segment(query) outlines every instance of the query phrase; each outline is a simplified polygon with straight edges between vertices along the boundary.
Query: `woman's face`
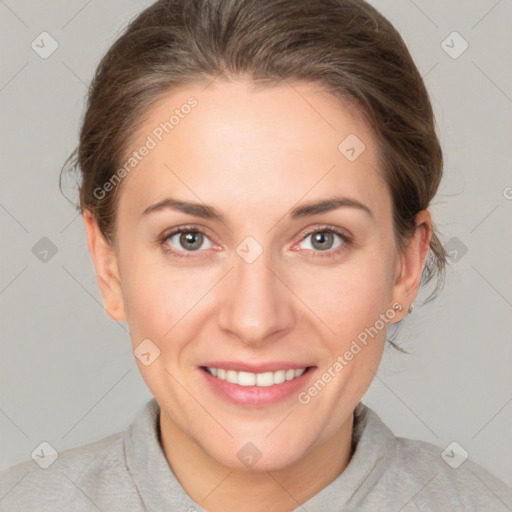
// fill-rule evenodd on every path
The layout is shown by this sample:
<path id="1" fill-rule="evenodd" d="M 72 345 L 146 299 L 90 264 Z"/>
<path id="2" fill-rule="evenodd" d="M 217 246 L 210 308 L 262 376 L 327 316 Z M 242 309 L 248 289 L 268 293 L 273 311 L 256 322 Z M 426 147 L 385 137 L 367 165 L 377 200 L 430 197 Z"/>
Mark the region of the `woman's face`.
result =
<path id="1" fill-rule="evenodd" d="M 391 196 L 379 172 L 376 142 L 367 125 L 327 94 L 316 91 L 312 85 L 281 85 L 256 89 L 248 82 L 214 82 L 208 86 L 190 86 L 171 93 L 150 112 L 131 149 L 138 151 L 137 164 L 123 180 L 117 216 L 117 248 L 100 283 L 107 311 L 115 319 L 128 322 L 140 372 L 164 413 L 161 421 L 182 431 L 217 462 L 241 470 L 258 458 L 257 469 L 281 469 L 307 455 L 349 424 L 353 410 L 369 386 L 382 356 L 387 326 L 401 319 L 416 293 L 425 254 L 425 241 L 410 245 L 410 253 L 398 251 L 393 233 Z M 91 247 L 93 229 L 88 227 Z"/>

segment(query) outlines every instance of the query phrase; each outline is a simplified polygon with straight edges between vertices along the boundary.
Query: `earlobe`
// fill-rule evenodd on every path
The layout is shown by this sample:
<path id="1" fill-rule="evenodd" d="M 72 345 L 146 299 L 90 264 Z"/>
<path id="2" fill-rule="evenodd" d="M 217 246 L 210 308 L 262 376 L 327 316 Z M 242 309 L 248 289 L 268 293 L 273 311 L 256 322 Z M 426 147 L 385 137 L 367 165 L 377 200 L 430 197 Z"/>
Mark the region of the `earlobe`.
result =
<path id="1" fill-rule="evenodd" d="M 103 299 L 105 309 L 108 315 L 113 319 L 119 322 L 126 322 L 126 317 L 117 261 L 117 257 L 111 243 L 106 240 L 99 228 L 95 214 L 91 210 L 87 209 L 83 211 L 83 217 L 86 231 L 88 248 L 95 268 L 98 283 Z"/>
<path id="2" fill-rule="evenodd" d="M 402 306 L 402 315 L 400 319 L 407 314 L 408 309 L 416 298 L 421 282 L 422 275 L 430 247 L 430 241 L 432 233 L 432 225 L 430 213 L 426 209 L 417 214 L 416 219 L 416 228 L 414 234 L 410 239 L 406 241 L 405 245 L 401 252 L 397 275 L 393 289 L 393 303 L 398 301 Z"/>

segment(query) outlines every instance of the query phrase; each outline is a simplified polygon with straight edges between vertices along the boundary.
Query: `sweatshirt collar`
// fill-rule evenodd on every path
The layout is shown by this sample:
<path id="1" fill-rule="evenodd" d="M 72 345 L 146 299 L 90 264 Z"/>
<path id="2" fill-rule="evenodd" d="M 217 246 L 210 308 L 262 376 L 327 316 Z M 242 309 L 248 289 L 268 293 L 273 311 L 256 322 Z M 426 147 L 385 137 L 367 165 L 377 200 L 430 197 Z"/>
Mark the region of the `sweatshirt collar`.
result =
<path id="1" fill-rule="evenodd" d="M 125 432 L 124 445 L 127 467 L 147 511 L 171 510 L 208 512 L 190 498 L 174 475 L 168 462 L 160 442 L 159 414 L 161 409 L 153 397 L 139 413 L 134 421 Z M 325 512 L 326 504 L 334 504 L 338 506 L 355 505 L 367 494 L 388 466 L 395 446 L 396 437 L 373 411 L 360 401 L 354 411 L 353 443 L 355 450 L 345 470 L 333 481 L 293 512 Z"/>

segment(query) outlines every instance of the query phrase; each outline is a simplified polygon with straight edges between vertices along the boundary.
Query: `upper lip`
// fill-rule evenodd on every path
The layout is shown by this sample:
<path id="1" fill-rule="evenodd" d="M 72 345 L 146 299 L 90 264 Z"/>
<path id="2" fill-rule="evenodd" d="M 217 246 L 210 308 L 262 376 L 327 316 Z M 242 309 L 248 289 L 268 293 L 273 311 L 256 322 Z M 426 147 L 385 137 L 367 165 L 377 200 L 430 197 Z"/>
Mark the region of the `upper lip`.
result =
<path id="1" fill-rule="evenodd" d="M 273 371 L 293 369 L 300 369 L 309 367 L 313 365 L 287 361 L 278 361 L 255 364 L 248 364 L 247 362 L 225 361 L 211 361 L 200 366 L 215 368 L 220 368 L 228 370 L 243 371 L 253 373 L 261 373 Z"/>

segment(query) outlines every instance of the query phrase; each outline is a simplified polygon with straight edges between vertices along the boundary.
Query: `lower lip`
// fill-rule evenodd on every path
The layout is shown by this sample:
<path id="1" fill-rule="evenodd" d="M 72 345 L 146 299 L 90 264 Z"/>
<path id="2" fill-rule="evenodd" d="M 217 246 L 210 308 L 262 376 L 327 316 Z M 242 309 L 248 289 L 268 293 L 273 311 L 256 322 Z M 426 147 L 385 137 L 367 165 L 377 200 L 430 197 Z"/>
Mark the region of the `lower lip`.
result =
<path id="1" fill-rule="evenodd" d="M 200 373 L 204 376 L 208 384 L 215 393 L 224 399 L 237 405 L 256 407 L 265 407 L 273 405 L 288 399 L 292 395 L 297 393 L 304 387 L 314 370 L 314 367 L 310 367 L 300 376 L 289 381 L 269 386 L 242 386 L 225 381 L 214 377 L 203 368 L 199 368 Z"/>

